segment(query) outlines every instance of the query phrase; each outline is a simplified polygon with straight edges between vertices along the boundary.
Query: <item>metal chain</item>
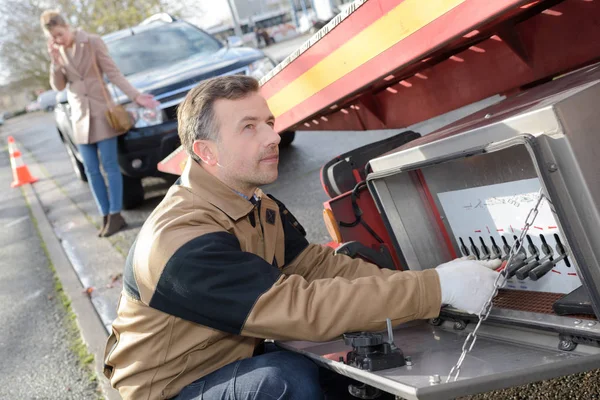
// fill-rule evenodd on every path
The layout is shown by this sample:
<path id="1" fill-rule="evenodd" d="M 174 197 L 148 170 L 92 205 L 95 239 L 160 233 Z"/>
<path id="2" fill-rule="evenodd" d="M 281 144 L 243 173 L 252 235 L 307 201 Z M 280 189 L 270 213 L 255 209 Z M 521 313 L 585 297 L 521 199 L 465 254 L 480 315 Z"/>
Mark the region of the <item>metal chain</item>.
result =
<path id="1" fill-rule="evenodd" d="M 483 322 L 489 317 L 493 304 L 493 298 L 497 295 L 498 291 L 506 282 L 506 276 L 508 268 L 511 264 L 514 256 L 520 252 L 525 238 L 529 229 L 532 225 L 537 217 L 542 199 L 545 198 L 541 188 L 538 193 L 538 199 L 535 205 L 529 212 L 526 218 L 524 227 L 520 235 L 519 239 L 515 241 L 511 247 L 507 261 L 503 270 L 498 275 L 494 283 L 494 289 L 490 296 L 478 314 L 479 319 L 477 324 L 473 331 L 469 333 L 462 347 L 462 353 L 457 362 L 451 369 L 446 381 L 447 384 L 454 374 L 454 382 L 458 379 L 461 369 L 462 364 L 465 360 L 466 356 L 473 348 L 477 339 L 477 332 Z"/>

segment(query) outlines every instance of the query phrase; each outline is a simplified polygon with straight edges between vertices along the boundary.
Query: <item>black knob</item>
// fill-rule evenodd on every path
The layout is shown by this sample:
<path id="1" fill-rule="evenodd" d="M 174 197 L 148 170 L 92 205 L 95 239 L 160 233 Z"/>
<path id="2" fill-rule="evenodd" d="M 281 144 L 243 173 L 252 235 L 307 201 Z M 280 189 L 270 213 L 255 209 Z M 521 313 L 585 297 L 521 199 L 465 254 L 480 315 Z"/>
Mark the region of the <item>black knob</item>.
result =
<path id="1" fill-rule="evenodd" d="M 527 258 L 526 253 L 522 252 L 524 253 L 519 253 L 514 256 L 510 266 L 507 269 L 507 278 L 513 277 L 518 270 L 527 264 L 533 261 L 537 257 L 534 255 Z"/>
<path id="2" fill-rule="evenodd" d="M 361 347 L 381 345 L 384 341 L 383 335 L 379 333 L 363 332 L 358 332 L 354 333 L 347 333 L 343 335 L 344 340 L 345 344 L 354 347 Z"/>
<path id="3" fill-rule="evenodd" d="M 525 256 L 521 254 L 516 254 L 511 262 L 511 264 L 506 267 L 507 272 L 506 273 L 506 277 L 507 279 L 512 277 L 515 275 L 516 271 L 522 267 L 526 264 Z"/>
<path id="4" fill-rule="evenodd" d="M 534 268 L 539 265 L 539 261 L 538 260 L 534 260 L 517 271 L 516 270 L 515 276 L 516 274 L 517 279 L 521 280 L 525 279 L 528 275 L 529 271 L 530 271 Z"/>
<path id="5" fill-rule="evenodd" d="M 566 257 L 566 255 L 563 255 L 554 260 L 549 260 L 540 265 L 529 272 L 529 276 L 532 281 L 536 281 L 542 277 L 547 273 L 553 269 L 556 264 Z"/>
<path id="6" fill-rule="evenodd" d="M 535 260 L 528 264 L 524 267 L 518 271 L 516 273 L 517 279 L 522 280 L 529 276 L 529 272 L 533 270 L 535 268 L 543 264 L 552 257 L 550 256 L 552 255 L 547 255 L 539 260 Z"/>

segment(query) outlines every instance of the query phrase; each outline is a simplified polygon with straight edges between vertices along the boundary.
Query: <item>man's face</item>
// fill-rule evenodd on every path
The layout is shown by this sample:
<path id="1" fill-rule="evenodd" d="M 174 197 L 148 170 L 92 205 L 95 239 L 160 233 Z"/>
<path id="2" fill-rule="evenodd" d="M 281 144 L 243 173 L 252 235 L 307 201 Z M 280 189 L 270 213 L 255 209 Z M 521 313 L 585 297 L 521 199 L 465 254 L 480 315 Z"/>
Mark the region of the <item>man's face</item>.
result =
<path id="1" fill-rule="evenodd" d="M 274 131 L 274 118 L 270 111 L 266 101 L 259 93 L 253 93 L 242 99 L 234 100 L 217 100 L 214 104 L 214 114 L 219 128 L 219 138 L 216 143 L 216 156 L 218 163 L 216 173 L 222 180 L 233 188 L 239 190 L 248 190 L 256 187 L 274 182 L 278 175 L 278 166 L 279 156 L 278 145 L 281 137 Z"/>

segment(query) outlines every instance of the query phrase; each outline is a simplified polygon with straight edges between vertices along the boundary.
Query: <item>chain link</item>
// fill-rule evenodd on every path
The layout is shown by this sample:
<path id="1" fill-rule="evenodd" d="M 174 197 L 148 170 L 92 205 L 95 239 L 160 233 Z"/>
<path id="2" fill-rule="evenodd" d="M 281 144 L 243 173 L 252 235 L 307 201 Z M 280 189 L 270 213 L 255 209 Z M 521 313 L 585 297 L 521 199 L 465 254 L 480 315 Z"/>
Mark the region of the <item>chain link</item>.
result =
<path id="1" fill-rule="evenodd" d="M 490 296 L 478 314 L 478 322 L 473 331 L 469 333 L 462 347 L 462 352 L 457 362 L 452 368 L 446 380 L 446 384 L 454 377 L 453 381 L 456 381 L 459 377 L 462 365 L 467 355 L 473 348 L 477 339 L 477 332 L 484 321 L 489 317 L 493 304 L 493 298 L 497 295 L 498 291 L 506 282 L 506 275 L 509 267 L 515 255 L 521 251 L 523 243 L 529 229 L 533 224 L 539 212 L 539 207 L 542 201 L 545 197 L 541 188 L 538 193 L 538 198 L 536 204 L 529 212 L 526 218 L 524 227 L 518 239 L 513 244 L 510 249 L 507 261 L 503 270 L 498 275 L 494 283 L 494 289 Z"/>

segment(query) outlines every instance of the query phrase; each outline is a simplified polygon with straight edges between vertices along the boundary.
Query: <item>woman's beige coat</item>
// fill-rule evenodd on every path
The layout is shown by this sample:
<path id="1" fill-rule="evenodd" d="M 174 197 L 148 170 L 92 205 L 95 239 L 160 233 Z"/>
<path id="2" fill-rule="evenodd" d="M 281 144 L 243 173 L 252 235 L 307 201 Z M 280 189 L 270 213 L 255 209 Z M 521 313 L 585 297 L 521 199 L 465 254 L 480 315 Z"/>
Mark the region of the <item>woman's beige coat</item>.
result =
<path id="1" fill-rule="evenodd" d="M 108 108 L 102 89 L 104 82 L 100 80 L 93 66 L 93 56 L 94 52 L 101 75 L 103 72 L 112 83 L 119 87 L 133 101 L 140 93 L 127 80 L 120 71 L 110 56 L 107 48 L 101 37 L 78 30 L 75 32 L 74 49 L 65 49 L 62 45 L 60 49 L 62 65 L 51 65 L 50 78 L 50 83 L 54 90 L 60 91 L 68 86 L 68 101 L 71 108 L 71 117 L 75 139 L 78 144 L 88 144 L 114 137 L 118 135 L 109 125 L 105 115 Z"/>

